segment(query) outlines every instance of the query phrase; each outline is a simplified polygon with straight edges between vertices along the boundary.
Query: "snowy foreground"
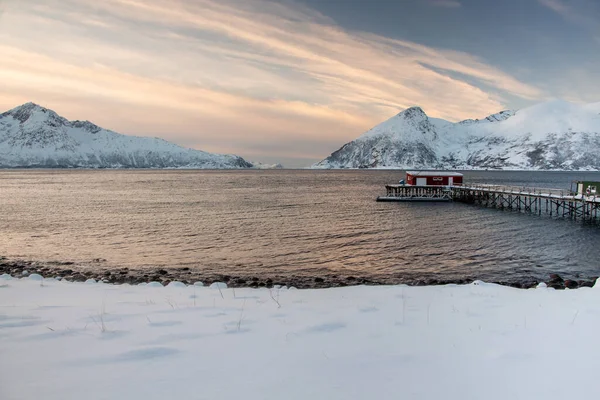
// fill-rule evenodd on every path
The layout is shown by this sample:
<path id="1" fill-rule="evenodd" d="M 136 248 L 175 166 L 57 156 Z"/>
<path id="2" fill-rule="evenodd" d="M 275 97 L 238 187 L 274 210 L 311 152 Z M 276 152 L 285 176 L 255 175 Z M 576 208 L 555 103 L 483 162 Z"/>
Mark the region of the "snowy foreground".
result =
<path id="1" fill-rule="evenodd" d="M 361 287 L 318 290 L 258 289 L 223 289 L 200 287 L 135 287 L 34 280 L 35 278 L 0 280 L 0 399 L 87 399 L 428 399 L 600 399 L 600 387 L 597 382 L 600 360 L 598 337 L 600 330 L 600 287 L 561 291 L 544 288 L 522 290 L 480 283 L 463 286 L 417 287 L 395 286 Z"/>

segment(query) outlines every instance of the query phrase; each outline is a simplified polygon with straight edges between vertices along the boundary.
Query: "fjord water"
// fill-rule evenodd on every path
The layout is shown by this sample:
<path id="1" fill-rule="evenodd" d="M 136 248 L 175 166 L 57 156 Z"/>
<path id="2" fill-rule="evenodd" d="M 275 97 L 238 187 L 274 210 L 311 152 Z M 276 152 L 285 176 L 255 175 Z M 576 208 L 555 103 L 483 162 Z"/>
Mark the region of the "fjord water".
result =
<path id="1" fill-rule="evenodd" d="M 335 274 L 368 277 L 393 276 L 407 281 L 428 278 L 444 280 L 479 279 L 494 281 L 516 281 L 527 278 L 546 279 L 550 273 L 586 278 L 600 276 L 600 228 L 571 221 L 503 211 L 456 203 L 376 203 L 375 198 L 384 192 L 383 184 L 397 182 L 404 174 L 399 171 L 320 171 L 298 170 L 253 171 L 151 171 L 20 170 L 0 172 L 0 256 L 41 261 L 70 261 L 85 264 L 95 259 L 105 259 L 103 266 L 138 268 L 161 267 L 184 267 L 223 274 L 251 276 L 286 275 L 318 276 Z M 465 172 L 465 181 L 568 189 L 573 179 L 600 180 L 600 173 L 554 172 Z"/>

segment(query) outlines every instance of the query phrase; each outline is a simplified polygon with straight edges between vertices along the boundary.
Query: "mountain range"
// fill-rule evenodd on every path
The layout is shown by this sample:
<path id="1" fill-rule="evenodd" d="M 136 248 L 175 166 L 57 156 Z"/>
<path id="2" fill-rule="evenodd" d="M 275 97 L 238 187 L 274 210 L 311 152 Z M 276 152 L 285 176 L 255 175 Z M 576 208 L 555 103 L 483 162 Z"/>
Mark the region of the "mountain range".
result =
<path id="1" fill-rule="evenodd" d="M 600 103 L 588 104 L 575 104 L 562 101 L 550 101 L 516 111 L 505 110 L 480 120 L 472 119 L 454 122 L 429 117 L 420 107 L 408 108 L 345 145 L 311 168 L 329 169 L 344 168 L 454 169 L 555 170 L 600 170 Z M 270 165 L 247 161 L 238 156 L 217 154 L 182 147 L 159 138 L 128 136 L 104 129 L 88 121 L 69 121 L 53 111 L 33 103 L 28 103 L 0 114 L 0 168 L 169 168 L 214 169 L 251 168 L 261 169 L 282 168 L 280 164 Z"/>
<path id="2" fill-rule="evenodd" d="M 466 120 L 454 123 L 441 119 L 431 118 L 419 107 L 409 108 L 370 130 L 355 140 L 346 144 L 312 168 L 385 168 L 420 169 L 488 169 L 523 170 L 600 170 L 600 103 L 579 105 L 561 101 L 550 101 L 516 111 L 503 111 L 480 120 Z"/>
<path id="3" fill-rule="evenodd" d="M 104 129 L 88 121 L 69 121 L 53 111 L 33 103 L 27 103 L 8 111 L 0 114 L 0 168 L 172 168 L 217 169 L 252 168 L 253 164 L 238 156 L 215 154 L 182 147 L 158 138 L 128 136 Z"/>

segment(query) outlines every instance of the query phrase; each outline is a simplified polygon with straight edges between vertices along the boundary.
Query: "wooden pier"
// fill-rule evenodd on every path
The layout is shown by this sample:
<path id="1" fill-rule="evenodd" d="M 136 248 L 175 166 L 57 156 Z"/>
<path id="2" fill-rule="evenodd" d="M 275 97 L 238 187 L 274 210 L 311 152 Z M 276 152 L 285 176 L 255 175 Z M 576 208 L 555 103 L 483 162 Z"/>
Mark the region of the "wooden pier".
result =
<path id="1" fill-rule="evenodd" d="M 495 185 L 470 183 L 464 185 L 440 186 L 386 185 L 386 195 L 379 197 L 377 201 L 454 201 L 507 210 L 512 210 L 540 215 L 544 214 L 552 216 L 595 223 L 600 223 L 600 196 L 577 194 L 567 190 Z"/>
<path id="2" fill-rule="evenodd" d="M 387 201 L 391 202 L 404 201 L 431 201 L 435 202 L 444 201 L 453 201 L 453 186 L 424 186 L 402 185 L 386 185 L 386 196 L 377 197 L 377 201 Z"/>

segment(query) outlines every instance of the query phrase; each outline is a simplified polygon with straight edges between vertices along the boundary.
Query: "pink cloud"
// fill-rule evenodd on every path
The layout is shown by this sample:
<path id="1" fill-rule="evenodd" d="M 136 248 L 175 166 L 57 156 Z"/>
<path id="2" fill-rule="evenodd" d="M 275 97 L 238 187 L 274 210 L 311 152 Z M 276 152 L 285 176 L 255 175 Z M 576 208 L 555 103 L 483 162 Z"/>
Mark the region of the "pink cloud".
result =
<path id="1" fill-rule="evenodd" d="M 469 54 L 434 48 L 366 33 L 344 30 L 322 15 L 304 7 L 261 0 L 220 0 L 167 1 L 163 0 L 107 0 L 94 3 L 82 0 L 32 0 L 7 9 L 0 34 L 0 80 L 8 82 L 0 96 L 0 107 L 12 107 L 16 98 L 41 102 L 72 118 L 89 119 L 118 131 L 159 135 L 189 143 L 209 143 L 207 150 L 244 153 L 244 147 L 235 148 L 234 142 L 245 143 L 249 137 L 257 141 L 284 143 L 301 138 L 313 144 L 314 157 L 319 158 L 334 150 L 332 143 L 343 143 L 403 108 L 419 104 L 432 116 L 455 119 L 484 116 L 504 108 L 503 95 L 534 99 L 543 95 L 539 89 L 523 82 Z M 479 82 L 493 90 L 486 91 L 471 82 Z M 136 111 L 131 113 L 121 112 L 124 108 Z M 306 157 L 306 150 L 297 156 Z"/>

